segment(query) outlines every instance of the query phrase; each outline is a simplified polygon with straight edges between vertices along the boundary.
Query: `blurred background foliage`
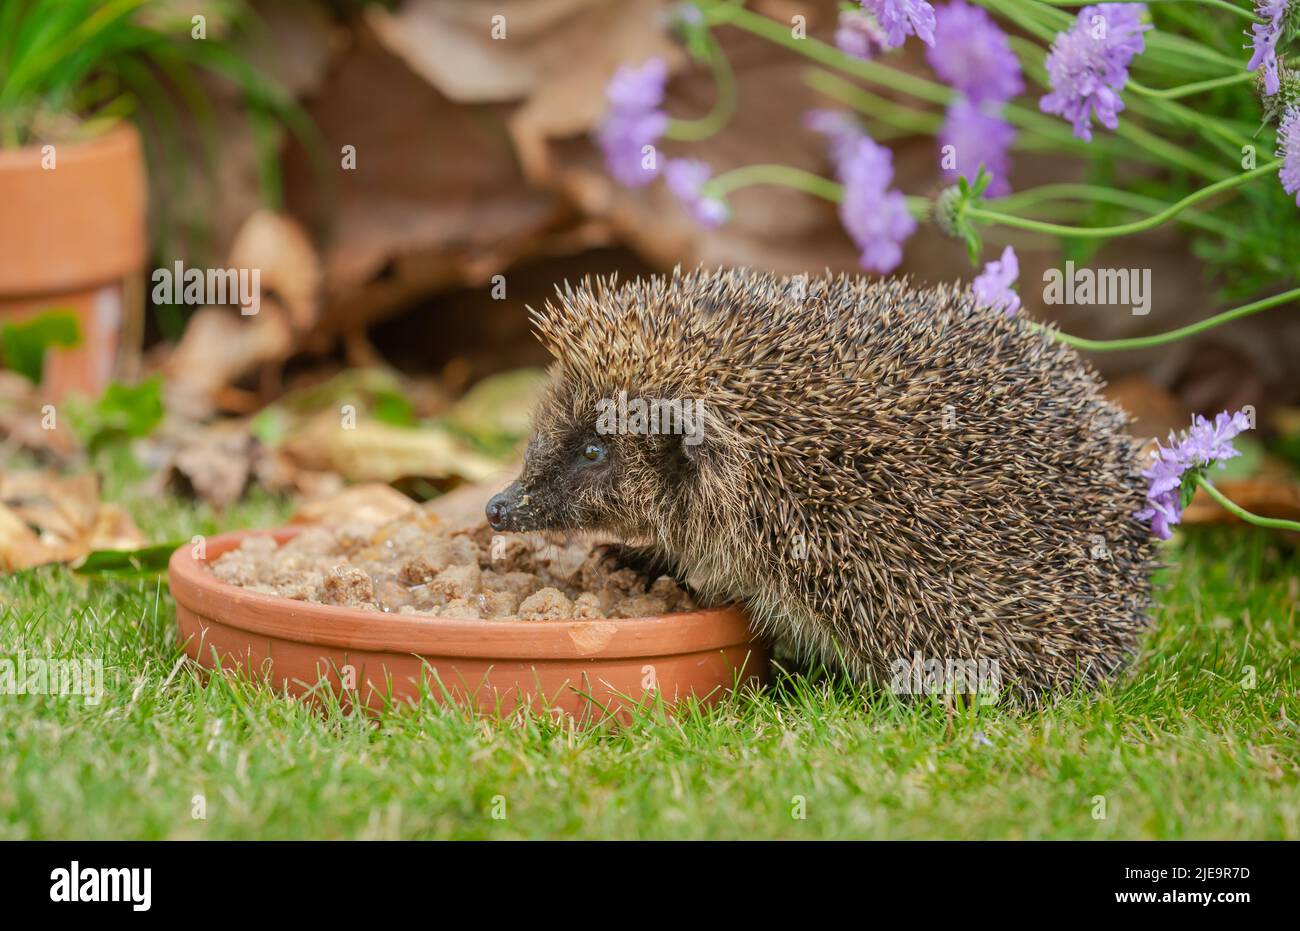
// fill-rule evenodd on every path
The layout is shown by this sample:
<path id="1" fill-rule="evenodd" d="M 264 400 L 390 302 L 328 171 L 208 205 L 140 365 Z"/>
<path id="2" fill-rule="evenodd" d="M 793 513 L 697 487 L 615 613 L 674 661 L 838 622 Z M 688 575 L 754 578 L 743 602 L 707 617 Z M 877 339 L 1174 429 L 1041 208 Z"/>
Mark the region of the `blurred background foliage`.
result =
<path id="1" fill-rule="evenodd" d="M 263 304 L 259 315 L 150 299 L 143 337 L 122 347 L 118 380 L 100 397 L 59 401 L 57 428 L 43 429 L 42 356 L 79 339 L 53 304 L 39 321 L 0 321 L 0 463 L 44 469 L 51 484 L 90 466 L 113 473 L 112 486 L 191 494 L 220 509 L 253 490 L 320 500 L 353 483 L 388 485 L 422 498 L 511 471 L 546 355 L 529 331 L 524 307 L 545 302 L 557 283 L 595 274 L 644 275 L 681 265 L 749 265 L 781 273 L 856 272 L 858 256 L 831 204 L 779 187 L 749 187 L 730 198 L 732 220 L 716 230 L 701 230 L 660 185 L 629 190 L 610 180 L 592 135 L 606 109 L 605 86 L 618 65 L 662 56 L 671 71 L 666 109 L 685 120 L 709 113 L 718 99 L 717 74 L 693 56 L 672 24 L 672 5 L 654 0 L 413 0 L 389 3 L 126 0 L 0 0 L 0 146 L 77 142 L 116 120 L 133 120 L 145 137 L 150 191 L 148 271 L 172 266 L 261 268 Z M 1230 242 L 1179 226 L 1100 246 L 986 232 L 985 258 L 1014 243 L 1026 283 L 1068 259 L 1153 271 L 1153 305 L 1146 317 L 1117 308 L 1044 305 L 1037 287 L 1022 288 L 1026 313 L 1087 337 L 1116 338 L 1169 329 L 1207 317 L 1227 295 L 1251 295 L 1294 272 L 1300 225 L 1277 185 L 1259 185 L 1225 206 L 1223 220 L 1241 233 Z M 1291 465 L 1300 446 L 1300 320 L 1281 310 L 1160 349 L 1097 356 L 1114 397 L 1136 414 L 1134 433 L 1147 438 L 1186 424 L 1191 413 L 1257 406 L 1264 438 L 1239 479 L 1245 505 L 1273 513 L 1300 512 Z M 717 171 L 765 161 L 829 175 L 824 140 L 803 128 L 804 113 L 867 93 L 891 106 L 899 125 L 865 121 L 895 152 L 896 186 L 929 198 L 944 188 L 931 134 L 938 107 L 852 77 L 830 80 L 807 59 L 742 29 L 720 26 L 714 34 L 734 76 L 735 113 L 721 132 L 700 141 L 667 144 L 670 154 L 705 158 Z M 1122 158 L 1033 150 L 1017 152 L 1014 190 L 1060 181 L 1104 183 L 1162 197 L 1191 182 L 1177 172 L 1136 171 Z M 970 278 L 965 246 L 925 224 L 908 243 L 900 273 L 926 283 Z M 1152 12 L 1158 24 L 1194 34 L 1239 58 L 1238 25 L 1189 5 L 1163 4 Z M 804 15 L 809 37 L 831 43 L 839 7 L 832 1 L 753 0 L 746 8 L 782 26 Z M 29 562 L 56 530 L 22 505 L 31 489 L 0 486 L 0 506 L 19 514 Z M 899 73 L 933 77 L 914 42 L 887 59 Z M 1069 222 L 1113 223 L 1115 206 L 1085 202 Z M 1013 32 L 1019 49 L 1073 11 Z M 1227 89 L 1196 103 L 1221 112 L 1232 98 Z M 504 16 L 504 39 L 491 33 L 495 15 Z M 350 408 L 356 429 L 337 429 Z M 1224 156 L 1210 141 L 1203 158 Z"/>

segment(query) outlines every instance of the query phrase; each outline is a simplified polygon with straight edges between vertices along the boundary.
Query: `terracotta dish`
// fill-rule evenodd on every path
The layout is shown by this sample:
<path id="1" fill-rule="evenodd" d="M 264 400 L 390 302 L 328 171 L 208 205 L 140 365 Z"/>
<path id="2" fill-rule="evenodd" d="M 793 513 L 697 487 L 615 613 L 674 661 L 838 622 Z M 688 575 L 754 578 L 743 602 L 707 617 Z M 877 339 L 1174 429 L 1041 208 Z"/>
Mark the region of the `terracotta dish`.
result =
<path id="1" fill-rule="evenodd" d="M 740 682 L 765 683 L 769 658 L 764 645 L 752 637 L 743 614 L 733 607 L 636 619 L 553 621 L 482 621 L 389 614 L 297 601 L 251 591 L 217 580 L 187 544 L 172 554 L 169 566 L 170 587 L 176 601 L 180 637 L 189 656 L 209 668 L 220 666 L 266 679 L 294 695 L 317 694 L 327 684 L 347 702 L 355 696 L 370 709 L 384 708 L 390 701 L 416 701 L 426 688 L 437 701 L 451 701 L 491 713 L 508 713 L 524 702 L 537 709 L 557 709 L 590 721 L 613 714 L 626 719 L 635 704 L 656 702 L 656 692 L 668 707 L 690 694 L 713 703 Z M 247 531 L 207 539 L 206 560 L 239 546 Z M 270 533 L 280 543 L 292 537 L 298 530 L 290 528 Z"/>

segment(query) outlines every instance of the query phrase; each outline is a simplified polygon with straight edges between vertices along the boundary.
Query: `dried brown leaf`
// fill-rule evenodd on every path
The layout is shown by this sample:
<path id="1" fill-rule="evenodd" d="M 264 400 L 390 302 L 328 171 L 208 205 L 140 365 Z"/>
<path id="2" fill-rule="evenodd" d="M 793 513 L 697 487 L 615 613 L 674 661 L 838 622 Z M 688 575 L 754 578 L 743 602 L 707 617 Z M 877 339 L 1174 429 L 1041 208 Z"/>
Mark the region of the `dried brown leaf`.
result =
<path id="1" fill-rule="evenodd" d="M 318 316 L 321 281 L 320 262 L 315 249 L 302 227 L 294 219 L 266 210 L 257 210 L 247 218 L 231 246 L 228 264 L 233 268 L 259 269 L 262 293 L 274 295 L 277 304 L 285 309 L 295 330 L 302 332 L 309 328 Z"/>
<path id="2" fill-rule="evenodd" d="M 325 305 L 312 345 L 326 344 L 348 330 L 360 328 L 407 307 L 417 298 L 451 286 L 477 285 L 522 256 L 535 254 L 548 230 L 561 218 L 564 207 L 553 194 L 531 188 L 525 181 L 505 127 L 506 108 L 493 105 L 462 106 L 452 103 L 362 29 L 357 41 L 328 73 L 323 92 L 309 103 L 309 111 L 324 138 L 326 151 L 338 153 L 347 145 L 355 148 L 355 168 L 337 171 L 337 204 L 325 259 Z M 322 218 L 319 191 L 309 156 L 296 147 L 289 150 L 285 171 L 286 199 L 312 229 Z"/>
<path id="3" fill-rule="evenodd" d="M 262 365 L 282 360 L 293 350 L 295 339 L 287 316 L 274 312 L 245 317 L 227 308 L 205 307 L 193 315 L 181 340 L 163 364 L 168 412 L 200 420 L 211 414 L 221 391 Z"/>
<path id="4" fill-rule="evenodd" d="M 235 502 L 241 497 L 249 479 L 254 443 L 244 428 L 243 432 L 230 429 L 207 429 L 196 435 L 194 439 L 177 450 L 166 472 L 171 485 L 191 492 L 216 508 L 223 508 Z"/>
<path id="5" fill-rule="evenodd" d="M 329 497 L 303 505 L 290 519 L 290 523 L 338 526 L 353 522 L 369 523 L 378 526 L 417 509 L 417 504 L 405 495 L 388 485 L 379 483 L 367 483 L 346 488 Z"/>
<path id="6" fill-rule="evenodd" d="M 47 404 L 37 388 L 25 378 L 13 372 L 0 369 L 0 451 L 8 453 L 24 451 L 58 462 L 68 459 L 78 452 L 79 445 L 69 426 L 58 415 L 57 409 Z"/>
<path id="7" fill-rule="evenodd" d="M 55 549 L 44 544 L 23 518 L 4 505 L 0 503 L 0 571 L 10 572 L 59 560 L 59 554 Z"/>
<path id="8" fill-rule="evenodd" d="M 283 449 L 305 468 L 334 471 L 354 482 L 390 482 L 405 478 L 480 480 L 496 473 L 501 468 L 497 463 L 473 451 L 462 440 L 438 427 L 397 427 L 375 422 L 363 422 L 349 428 L 341 426 L 338 414 L 326 412 L 314 419 L 301 431 L 284 442 Z"/>
<path id="9" fill-rule="evenodd" d="M 52 562 L 70 562 L 98 549 L 131 549 L 144 545 L 145 538 L 125 512 L 115 505 L 102 503 L 99 496 L 99 481 L 95 473 L 83 473 L 63 478 L 50 470 L 0 474 L 0 570 L 12 571 Z"/>

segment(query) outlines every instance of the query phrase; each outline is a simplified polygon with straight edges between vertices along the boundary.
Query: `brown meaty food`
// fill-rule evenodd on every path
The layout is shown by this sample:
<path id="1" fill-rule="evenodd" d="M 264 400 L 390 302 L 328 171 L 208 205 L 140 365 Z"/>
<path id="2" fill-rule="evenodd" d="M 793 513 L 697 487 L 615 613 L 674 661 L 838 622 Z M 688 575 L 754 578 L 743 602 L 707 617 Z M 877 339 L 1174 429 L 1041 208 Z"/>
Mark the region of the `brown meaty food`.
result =
<path id="1" fill-rule="evenodd" d="M 450 532 L 426 512 L 416 512 L 379 527 L 353 523 L 335 530 L 309 527 L 280 546 L 268 535 L 253 535 L 211 563 L 210 570 L 222 581 L 260 592 L 297 600 L 375 611 L 465 619 L 524 621 L 644 617 L 696 609 L 691 596 L 669 576 L 651 579 L 604 559 L 590 542 L 537 534 L 495 534 L 485 525 Z"/>

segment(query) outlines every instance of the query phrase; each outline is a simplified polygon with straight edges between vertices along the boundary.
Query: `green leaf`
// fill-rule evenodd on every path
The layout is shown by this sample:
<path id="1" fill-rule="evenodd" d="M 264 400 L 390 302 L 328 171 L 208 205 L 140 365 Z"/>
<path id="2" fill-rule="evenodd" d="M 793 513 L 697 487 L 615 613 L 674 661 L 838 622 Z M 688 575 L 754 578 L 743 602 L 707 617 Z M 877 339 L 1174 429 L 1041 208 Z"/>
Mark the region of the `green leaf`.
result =
<path id="1" fill-rule="evenodd" d="M 982 240 L 977 230 L 972 224 L 964 232 L 964 237 L 967 247 L 969 260 L 973 267 L 979 267 L 982 250 Z"/>
<path id="2" fill-rule="evenodd" d="M 471 440 L 477 448 L 492 455 L 501 456 L 508 455 L 529 432 L 531 424 L 531 414 L 539 391 L 546 378 L 545 371 L 535 368 L 523 368 L 494 374 L 478 382 L 443 416 L 443 423 L 458 434 Z"/>
<path id="3" fill-rule="evenodd" d="M 0 350 L 6 367 L 22 375 L 35 384 L 42 382 L 47 350 L 52 347 L 70 348 L 79 345 L 82 339 L 78 319 L 74 310 L 60 308 L 47 311 L 25 321 L 5 324 L 0 330 Z"/>
<path id="4" fill-rule="evenodd" d="M 1188 470 L 1182 474 L 1179 491 L 1180 495 L 1180 507 L 1185 510 L 1190 504 L 1199 485 L 1199 479 L 1205 475 L 1205 467 L 1197 467 Z"/>
<path id="5" fill-rule="evenodd" d="M 417 420 L 412 406 L 405 396 L 390 390 L 378 390 L 374 396 L 371 413 L 374 418 L 380 422 L 396 426 L 414 426 Z"/>
<path id="6" fill-rule="evenodd" d="M 171 554 L 189 541 L 180 540 L 146 546 L 132 550 L 98 550 L 90 553 L 72 567 L 76 574 L 100 577 L 139 577 L 156 575 L 166 571 Z"/>
<path id="7" fill-rule="evenodd" d="M 162 420 L 164 411 L 162 397 L 163 385 L 160 377 L 156 376 L 132 386 L 115 382 L 109 385 L 101 398 L 92 404 L 72 405 L 68 414 L 74 430 L 89 450 L 95 452 L 112 443 L 148 436 Z"/>
<path id="8" fill-rule="evenodd" d="M 276 448 L 283 442 L 288 432 L 288 419 L 284 410 L 275 406 L 268 406 L 252 418 L 249 425 L 250 433 L 267 448 Z"/>

